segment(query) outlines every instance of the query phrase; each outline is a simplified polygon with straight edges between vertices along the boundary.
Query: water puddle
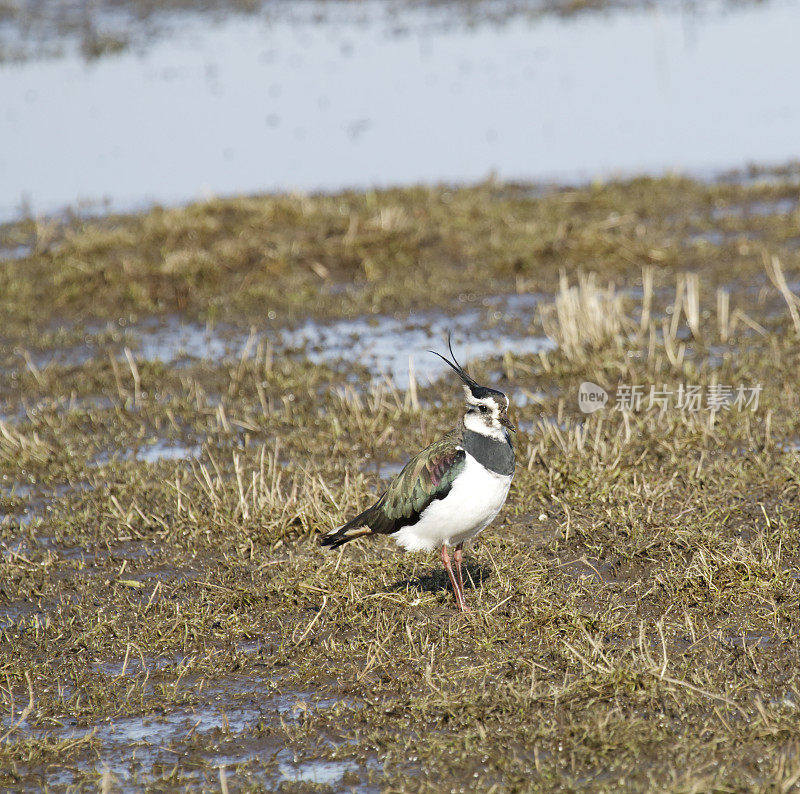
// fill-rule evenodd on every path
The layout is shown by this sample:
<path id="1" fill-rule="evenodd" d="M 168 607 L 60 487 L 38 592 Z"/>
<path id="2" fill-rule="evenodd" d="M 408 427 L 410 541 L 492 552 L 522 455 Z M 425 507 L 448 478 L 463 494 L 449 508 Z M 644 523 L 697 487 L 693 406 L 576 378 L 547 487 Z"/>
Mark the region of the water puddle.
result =
<path id="1" fill-rule="evenodd" d="M 157 671 L 179 668 L 187 663 L 191 657 L 179 655 L 168 657 L 156 657 L 140 656 L 135 653 L 130 653 L 127 658 L 110 662 L 96 663 L 92 665 L 96 671 L 112 679 L 124 676 L 136 676 L 142 674 L 151 674 Z"/>
<path id="2" fill-rule="evenodd" d="M 13 480 L 7 475 L 0 476 L 0 497 L 15 500 L 25 500 L 30 498 L 36 491 L 36 486 L 29 483 L 20 483 Z"/>
<path id="3" fill-rule="evenodd" d="M 42 517 L 53 499 L 63 496 L 71 487 L 65 484 L 53 487 L 45 487 L 33 484 L 23 484 L 9 480 L 8 475 L 4 475 L 0 480 L 0 524 L 12 522 L 19 530 L 32 523 L 34 519 Z"/>
<path id="4" fill-rule="evenodd" d="M 246 734 L 262 717 L 262 709 L 255 705 L 242 707 L 207 707 L 196 709 L 178 709 L 167 714 L 154 716 L 117 718 L 93 727 L 88 731 L 100 745 L 97 751 L 99 761 L 92 766 L 99 772 L 107 770 L 116 778 L 116 783 L 139 782 L 148 775 L 154 765 L 175 760 L 185 754 L 184 748 L 195 739 L 202 739 L 204 735 L 219 731 L 224 737 Z"/>
<path id="5" fill-rule="evenodd" d="M 744 204 L 736 204 L 712 209 L 710 217 L 714 220 L 719 220 L 733 218 L 737 219 L 751 217 L 768 217 L 776 215 L 788 215 L 794 212 L 798 206 L 798 199 L 794 197 L 787 197 L 771 201 L 757 201 Z"/>
<path id="6" fill-rule="evenodd" d="M 0 63 L 0 139 L 11 143 L 0 154 L 0 218 L 55 212 L 77 202 L 100 202 L 100 208 L 141 208 L 152 202 L 175 204 L 212 195 L 479 180 L 493 174 L 505 179 L 582 180 L 622 173 L 720 170 L 752 161 L 783 162 L 797 156 L 800 116 L 796 95 L 796 32 L 800 26 L 800 5 L 785 0 L 758 3 L 626 4 L 597 13 L 550 15 L 511 10 L 500 25 L 489 11 L 406 3 L 268 4 L 264 11 L 242 16 L 176 14 L 167 35 L 134 49 L 102 46 L 103 35 L 91 37 L 89 51 L 67 46 L 61 55 L 48 60 Z M 96 9 L 87 16 L 90 24 L 116 30 L 119 14 L 108 23 Z"/>
<path id="7" fill-rule="evenodd" d="M 357 774 L 360 766 L 354 762 L 296 761 L 288 750 L 277 747 L 270 732 L 263 734 L 262 727 L 271 721 L 296 720 L 309 711 L 329 708 L 341 701 L 304 692 L 254 697 L 248 694 L 253 688 L 253 681 L 232 684 L 232 688 L 210 690 L 206 697 L 207 706 L 173 708 L 168 713 L 108 718 L 93 725 L 78 726 L 73 722 L 56 732 L 24 723 L 19 728 L 21 733 L 41 738 L 48 737 L 76 741 L 91 737 L 93 744 L 92 759 L 78 764 L 77 769 L 112 775 L 116 785 L 124 788 L 147 781 L 154 768 L 164 764 L 173 764 L 180 758 L 187 762 L 184 771 L 191 775 L 194 766 L 197 779 L 202 780 L 205 773 L 220 766 L 228 767 L 228 777 L 235 775 L 235 766 L 257 758 L 267 760 L 273 756 L 278 762 L 273 778 L 278 781 L 337 782 L 347 773 Z M 145 664 L 150 674 L 181 660 L 146 659 Z M 123 674 L 124 662 L 101 666 L 101 672 L 112 678 Z M 142 672 L 141 660 L 132 654 L 124 674 L 139 676 Z M 76 781 L 73 771 L 63 770 L 64 778 L 58 781 L 49 775 L 48 783 L 68 785 Z"/>
<path id="8" fill-rule="evenodd" d="M 197 323 L 184 322 L 172 315 L 164 320 L 152 320 L 138 327 L 129 328 L 137 343 L 137 355 L 149 361 L 158 360 L 170 362 L 187 358 L 193 358 L 217 361 L 238 354 L 246 340 L 241 333 L 228 332 L 222 327 L 213 328 Z"/>
<path id="9" fill-rule="evenodd" d="M 203 447 L 199 444 L 184 443 L 172 440 L 157 439 L 152 442 L 133 449 L 129 448 L 120 450 L 106 451 L 94 456 L 92 463 L 97 466 L 103 466 L 115 461 L 135 460 L 144 462 L 153 463 L 168 460 L 186 460 L 199 457 Z"/>
<path id="10" fill-rule="evenodd" d="M 29 626 L 46 619 L 44 613 L 34 614 L 37 608 L 34 604 L 27 603 L 23 605 L 15 604 L 5 606 L 0 612 L 0 633 L 4 632 L 8 632 L 8 637 L 14 634 L 22 633 Z"/>
<path id="11" fill-rule="evenodd" d="M 695 233 L 688 235 L 687 240 L 691 243 L 702 245 L 702 244 L 718 247 L 744 239 L 749 240 L 754 240 L 762 238 L 763 234 L 755 232 L 735 231 L 737 232 L 725 232 L 718 230 L 710 230 L 710 231 Z"/>
<path id="12" fill-rule="evenodd" d="M 534 313 L 520 315 L 510 306 L 505 311 L 468 309 L 453 317 L 430 315 L 417 315 L 402 320 L 389 317 L 358 318 L 338 321 L 328 325 L 309 320 L 297 329 L 282 333 L 282 343 L 290 349 L 300 347 L 314 363 L 329 363 L 338 359 L 365 365 L 377 378 L 386 373 L 401 389 L 409 386 L 409 366 L 413 367 L 415 375 L 423 383 L 432 382 L 442 375 L 442 364 L 438 358 L 426 352 L 431 349 L 444 350 L 448 333 L 452 333 L 456 352 L 462 363 L 474 358 L 482 359 L 508 352 L 517 355 L 533 354 L 555 347 L 551 341 L 541 336 L 512 334 L 498 322 L 498 314 L 505 322 L 513 317 L 529 323 Z"/>
<path id="13" fill-rule="evenodd" d="M 275 332 L 261 331 L 253 334 L 222 327 L 211 328 L 197 323 L 184 323 L 175 317 L 128 327 L 127 333 L 137 360 L 159 361 L 174 363 L 192 359 L 215 362 L 240 358 L 247 348 L 266 340 L 278 351 L 303 353 L 314 363 L 333 364 L 338 361 L 367 366 L 378 380 L 387 374 L 396 385 L 406 389 L 409 383 L 409 358 L 413 359 L 414 372 L 423 384 L 441 376 L 441 361 L 426 352 L 430 348 L 443 349 L 448 333 L 452 333 L 457 353 L 462 360 L 503 355 L 506 351 L 520 356 L 553 348 L 553 343 L 544 337 L 529 333 L 539 295 L 522 294 L 493 296 L 482 301 L 479 306 L 472 306 L 472 296 L 464 296 L 468 307 L 453 317 L 433 312 L 418 313 L 405 318 L 378 315 L 323 322 L 308 320 L 294 329 Z M 165 451 L 161 457 L 171 456 Z"/>
<path id="14" fill-rule="evenodd" d="M 10 247 L 0 246 L 0 261 L 5 260 L 17 260 L 25 258 L 29 256 L 33 253 L 33 247 L 28 245 L 17 245 Z"/>
<path id="15" fill-rule="evenodd" d="M 395 476 L 401 472 L 406 463 L 396 462 L 387 462 L 381 463 L 371 459 L 366 464 L 364 468 L 364 472 L 375 473 L 382 480 L 390 480 Z"/>
<path id="16" fill-rule="evenodd" d="M 135 456 L 137 460 L 148 462 L 156 462 L 164 460 L 183 460 L 193 457 L 198 457 L 202 449 L 200 445 L 193 445 L 173 444 L 159 439 L 156 443 L 140 449 L 136 451 Z"/>
<path id="17" fill-rule="evenodd" d="M 285 761 L 280 763 L 278 769 L 281 778 L 286 781 L 312 783 L 323 786 L 333 786 L 341 781 L 346 774 L 358 774 L 360 768 L 356 763 L 345 761 L 333 761 L 314 760 L 295 763 Z"/>

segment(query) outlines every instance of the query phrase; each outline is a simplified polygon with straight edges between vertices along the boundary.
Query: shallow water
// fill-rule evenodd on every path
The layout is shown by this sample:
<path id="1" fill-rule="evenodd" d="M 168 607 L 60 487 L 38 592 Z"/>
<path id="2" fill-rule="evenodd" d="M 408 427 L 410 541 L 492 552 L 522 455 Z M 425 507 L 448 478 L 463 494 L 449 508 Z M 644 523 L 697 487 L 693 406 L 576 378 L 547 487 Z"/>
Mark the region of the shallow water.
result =
<path id="1" fill-rule="evenodd" d="M 231 338 L 226 338 L 222 329 L 214 330 L 198 323 L 183 322 L 177 317 L 173 316 L 165 319 L 152 320 L 130 330 L 137 344 L 137 355 L 149 360 L 174 361 L 183 357 L 200 358 L 218 361 L 224 357 L 238 352 L 244 342 L 241 334 L 236 334 Z"/>
<path id="2" fill-rule="evenodd" d="M 315 760 L 296 763 L 286 761 L 279 764 L 279 773 L 282 778 L 289 781 L 313 783 L 320 785 L 333 785 L 339 782 L 347 772 L 356 772 L 360 769 L 354 762 L 342 761 L 325 761 Z"/>
<path id="3" fill-rule="evenodd" d="M 764 217 L 775 215 L 787 215 L 795 211 L 798 206 L 798 197 L 787 197 L 770 201 L 762 201 L 716 208 L 711 213 L 711 219 L 716 220 L 731 218 Z"/>
<path id="4" fill-rule="evenodd" d="M 184 323 L 174 317 L 126 329 L 137 358 L 174 362 L 186 357 L 217 361 L 242 355 L 246 348 L 266 339 L 278 354 L 300 349 L 312 362 L 332 364 L 340 360 L 367 366 L 378 380 L 387 374 L 398 387 L 405 388 L 409 385 L 409 359 L 419 382 L 426 383 L 441 376 L 443 366 L 439 359 L 427 352 L 431 348 L 446 350 L 447 333 L 452 333 L 456 352 L 462 361 L 499 355 L 509 352 L 520 355 L 552 349 L 552 342 L 537 333 L 530 333 L 539 296 L 529 294 L 493 296 L 477 304 L 467 300 L 465 309 L 454 316 L 436 312 L 421 312 L 402 318 L 382 315 L 364 316 L 325 322 L 310 319 L 294 329 L 276 332 L 256 331 L 247 333 L 229 328 L 212 328 L 196 323 Z"/>
<path id="5" fill-rule="evenodd" d="M 295 759 L 287 750 L 276 749 L 269 733 L 262 737 L 259 725 L 275 720 L 294 721 L 305 711 L 330 708 L 337 703 L 336 699 L 322 699 L 305 692 L 268 696 L 262 694 L 243 700 L 234 690 L 216 689 L 208 691 L 208 706 L 174 708 L 169 713 L 108 718 L 81 728 L 69 720 L 58 730 L 35 728 L 25 720 L 18 729 L 33 736 L 47 736 L 70 740 L 92 736 L 96 747 L 92 760 L 80 761 L 70 770 L 64 769 L 46 777 L 49 785 L 68 785 L 75 782 L 74 772 L 94 770 L 99 774 L 110 773 L 115 790 L 138 790 L 156 765 L 176 762 L 177 758 L 192 759 L 198 783 L 220 766 L 226 767 L 226 778 L 232 785 L 236 780 L 236 766 L 255 759 L 267 762 L 272 755 L 276 761 L 275 770 L 262 776 L 276 786 L 285 781 L 335 784 L 348 772 L 356 774 L 367 771 L 355 762 Z M 132 656 L 126 674 L 141 675 L 140 660 Z M 150 673 L 159 668 L 158 660 L 146 659 Z M 210 746 L 196 750 L 197 740 L 209 740 Z M 0 722 L 0 729 L 7 729 L 9 721 L 5 716 Z M 106 673 L 111 677 L 121 675 L 117 668 Z"/>
<path id="6" fill-rule="evenodd" d="M 432 348 L 446 352 L 447 332 L 453 333 L 455 353 L 463 363 L 473 358 L 485 358 L 510 352 L 520 355 L 539 352 L 554 347 L 549 340 L 539 335 L 510 333 L 504 327 L 491 327 L 490 319 L 495 313 L 471 309 L 452 317 L 430 314 L 422 314 L 401 320 L 389 317 L 345 319 L 326 326 L 310 320 L 296 330 L 283 333 L 283 342 L 290 347 L 303 347 L 310 360 L 321 363 L 341 359 L 367 366 L 378 378 L 386 373 L 398 387 L 407 388 L 410 381 L 410 366 L 419 382 L 428 383 L 442 376 L 441 360 L 427 352 Z"/>
<path id="7" fill-rule="evenodd" d="M 0 141 L 0 219 L 16 216 L 21 206 L 34 213 L 53 212 L 80 201 L 103 202 L 114 208 L 138 208 L 152 202 L 179 203 L 207 196 L 279 190 L 333 190 L 345 187 L 478 180 L 497 173 L 501 178 L 579 180 L 612 174 L 673 169 L 701 172 L 745 165 L 748 161 L 781 162 L 796 156 L 800 130 L 800 105 L 795 101 L 800 4 L 786 0 L 752 4 L 657 5 L 559 17 L 517 13 L 500 23 L 472 16 L 458 24 L 440 9 L 377 3 L 285 5 L 245 17 L 176 17 L 167 35 L 142 47 L 85 62 L 77 48 L 48 60 L 0 64 Z"/>
<path id="8" fill-rule="evenodd" d="M 94 461 L 96 465 L 105 465 L 114 460 L 124 460 L 133 459 L 150 463 L 155 463 L 166 460 L 186 460 L 199 457 L 202 450 L 201 445 L 160 438 L 155 438 L 135 448 L 125 448 L 121 450 L 106 451 L 95 456 Z"/>

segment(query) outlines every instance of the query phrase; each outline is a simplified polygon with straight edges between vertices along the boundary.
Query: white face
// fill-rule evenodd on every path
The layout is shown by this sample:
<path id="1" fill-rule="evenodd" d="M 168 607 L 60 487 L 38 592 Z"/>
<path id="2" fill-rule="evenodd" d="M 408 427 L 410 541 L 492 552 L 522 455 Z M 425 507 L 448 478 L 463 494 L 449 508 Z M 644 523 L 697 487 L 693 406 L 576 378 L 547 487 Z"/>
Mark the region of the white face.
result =
<path id="1" fill-rule="evenodd" d="M 503 394 L 492 395 L 479 399 L 474 398 L 468 387 L 465 388 L 466 399 L 469 407 L 464 417 L 464 424 L 466 428 L 479 434 L 503 440 L 508 439 L 508 429 L 512 427 L 507 414 L 509 399 Z"/>

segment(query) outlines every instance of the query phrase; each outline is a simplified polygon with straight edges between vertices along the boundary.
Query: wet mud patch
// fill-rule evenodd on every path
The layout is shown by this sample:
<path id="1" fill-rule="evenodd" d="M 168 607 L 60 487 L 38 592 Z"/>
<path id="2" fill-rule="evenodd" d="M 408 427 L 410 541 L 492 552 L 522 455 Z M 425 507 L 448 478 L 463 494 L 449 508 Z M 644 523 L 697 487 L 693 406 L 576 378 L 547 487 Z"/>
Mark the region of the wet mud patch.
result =
<path id="1" fill-rule="evenodd" d="M 75 748 L 68 762 L 44 773 L 28 770 L 20 764 L 13 777 L 25 789 L 38 783 L 54 786 L 81 785 L 104 779 L 123 790 L 159 780 L 179 763 L 181 769 L 180 782 L 185 785 L 218 784 L 220 774 L 232 786 L 254 780 L 264 785 L 278 786 L 284 780 L 335 784 L 343 777 L 358 781 L 366 770 L 356 762 L 302 758 L 304 753 L 288 750 L 278 734 L 282 723 L 295 724 L 311 711 L 329 709 L 335 701 L 310 698 L 307 692 L 276 696 L 243 694 L 238 684 L 229 689 L 217 682 L 214 689 L 208 690 L 205 699 L 211 705 L 179 707 L 138 716 L 116 716 L 97 722 L 81 720 L 57 729 L 27 727 L 31 735 L 53 746 L 70 744 Z M 249 768 L 258 768 L 253 776 Z M 133 674 L 133 663 L 127 675 Z"/>

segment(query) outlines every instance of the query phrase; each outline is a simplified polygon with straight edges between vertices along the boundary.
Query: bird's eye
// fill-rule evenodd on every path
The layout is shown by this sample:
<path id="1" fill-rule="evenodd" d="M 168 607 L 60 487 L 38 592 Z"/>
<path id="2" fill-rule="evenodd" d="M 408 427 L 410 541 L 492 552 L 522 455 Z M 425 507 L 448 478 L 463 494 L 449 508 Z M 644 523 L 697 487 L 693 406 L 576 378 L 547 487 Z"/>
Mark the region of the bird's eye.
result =
<path id="1" fill-rule="evenodd" d="M 488 410 L 487 406 L 482 404 L 480 405 L 479 406 L 479 411 L 482 413 L 486 413 Z"/>

